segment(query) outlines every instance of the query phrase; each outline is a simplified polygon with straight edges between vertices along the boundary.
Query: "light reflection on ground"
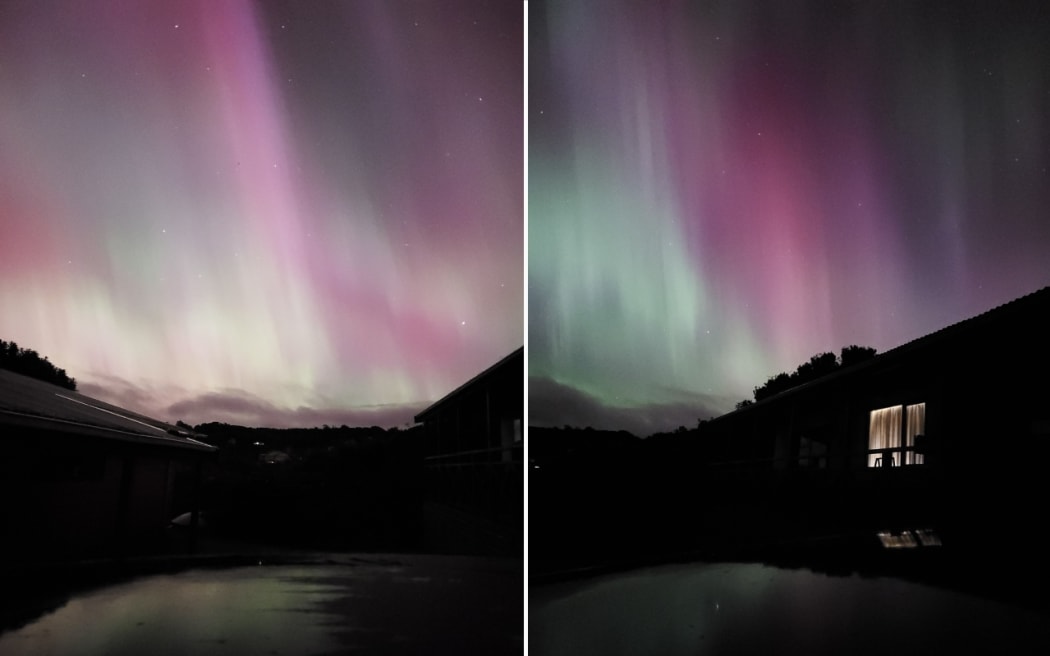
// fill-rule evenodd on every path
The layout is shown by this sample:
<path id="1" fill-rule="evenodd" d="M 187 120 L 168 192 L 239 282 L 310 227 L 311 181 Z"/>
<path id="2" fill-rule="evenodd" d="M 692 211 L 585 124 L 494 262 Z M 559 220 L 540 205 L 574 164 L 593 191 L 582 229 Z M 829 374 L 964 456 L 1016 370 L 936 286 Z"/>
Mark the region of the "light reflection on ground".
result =
<path id="1" fill-rule="evenodd" d="M 121 655 L 226 654 L 445 653 L 490 654 L 521 653 L 523 640 L 522 561 L 425 556 L 397 556 L 398 562 L 327 565 L 267 565 L 219 570 L 192 570 L 172 575 L 152 576 L 73 596 L 63 607 L 17 630 L 0 635 L 0 654 Z"/>
<path id="2" fill-rule="evenodd" d="M 786 570 L 755 564 L 695 564 L 660 567 L 580 581 L 531 587 L 529 593 L 529 652 L 538 655 L 637 654 L 673 655 L 799 653 L 807 654 L 1050 653 L 1050 623 L 1045 615 L 1003 603 L 888 578 L 834 577 L 803 570 Z"/>

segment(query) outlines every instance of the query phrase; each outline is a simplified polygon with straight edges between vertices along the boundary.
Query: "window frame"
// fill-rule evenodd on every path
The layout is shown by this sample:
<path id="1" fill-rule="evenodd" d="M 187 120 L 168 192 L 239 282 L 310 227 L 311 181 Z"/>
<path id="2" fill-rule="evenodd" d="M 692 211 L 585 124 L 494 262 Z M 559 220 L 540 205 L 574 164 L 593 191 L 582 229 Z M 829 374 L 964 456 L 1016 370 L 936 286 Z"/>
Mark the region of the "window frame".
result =
<path id="1" fill-rule="evenodd" d="M 868 414 L 867 451 L 866 468 L 872 469 L 924 466 L 925 462 L 924 454 L 917 451 L 916 438 L 926 433 L 926 401 L 917 401 L 912 403 L 902 403 L 871 409 Z M 892 446 L 872 448 L 872 431 L 875 413 L 900 409 L 896 436 Z M 909 420 L 913 409 L 920 414 L 919 429 L 913 432 L 911 428 L 913 422 Z M 886 456 L 893 457 L 892 465 L 885 465 Z"/>

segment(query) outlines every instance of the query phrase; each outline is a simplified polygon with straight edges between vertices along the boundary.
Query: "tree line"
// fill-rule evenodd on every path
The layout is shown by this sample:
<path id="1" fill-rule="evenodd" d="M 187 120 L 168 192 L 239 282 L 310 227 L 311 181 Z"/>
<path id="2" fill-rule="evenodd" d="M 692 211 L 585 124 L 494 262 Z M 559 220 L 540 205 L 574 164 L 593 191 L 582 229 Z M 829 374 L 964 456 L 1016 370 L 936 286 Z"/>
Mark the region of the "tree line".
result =
<path id="1" fill-rule="evenodd" d="M 756 386 L 753 391 L 754 400 L 744 400 L 735 405 L 739 409 L 773 396 L 779 393 L 817 379 L 843 368 L 852 366 L 875 357 L 877 352 L 875 348 L 852 345 L 842 348 L 838 357 L 832 352 L 825 352 L 814 355 L 808 361 L 800 364 L 793 373 L 782 372 L 770 377 L 763 385 Z"/>
<path id="2" fill-rule="evenodd" d="M 76 391 L 76 381 L 67 375 L 65 370 L 57 367 L 49 361 L 46 356 L 42 357 L 34 350 L 19 347 L 14 341 L 8 342 L 0 339 L 0 367 L 11 371 L 57 385 L 72 391 Z"/>

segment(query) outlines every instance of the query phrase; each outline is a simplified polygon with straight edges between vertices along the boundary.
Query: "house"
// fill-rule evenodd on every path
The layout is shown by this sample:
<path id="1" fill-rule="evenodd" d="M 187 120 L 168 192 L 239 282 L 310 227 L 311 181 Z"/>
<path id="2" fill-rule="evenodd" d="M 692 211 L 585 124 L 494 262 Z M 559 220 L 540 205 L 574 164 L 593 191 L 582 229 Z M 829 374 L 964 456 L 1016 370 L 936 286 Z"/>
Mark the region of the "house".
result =
<path id="1" fill-rule="evenodd" d="M 701 430 L 691 452 L 702 471 L 700 494 L 717 496 L 722 502 L 706 506 L 697 521 L 705 535 L 743 535 L 759 540 L 848 533 L 877 535 L 886 547 L 961 545 L 975 553 L 1021 553 L 1035 549 L 1024 537 L 1041 511 L 1050 447 L 1050 288 L 1045 288 L 984 313 L 708 422 Z"/>
<path id="2" fill-rule="evenodd" d="M 524 347 L 516 350 L 436 402 L 415 417 L 415 421 L 422 423 L 425 458 L 426 496 L 424 511 L 425 540 L 430 548 L 439 551 L 479 552 L 521 554 L 523 547 L 523 475 Z"/>
<path id="3" fill-rule="evenodd" d="M 120 556 L 155 552 L 173 547 L 167 529 L 171 519 L 183 512 L 196 510 L 202 459 L 216 449 L 187 431 L 57 386 L 5 370 L 0 370 L 0 486 L 6 506 L 0 545 L 7 564 L 23 561 Z"/>

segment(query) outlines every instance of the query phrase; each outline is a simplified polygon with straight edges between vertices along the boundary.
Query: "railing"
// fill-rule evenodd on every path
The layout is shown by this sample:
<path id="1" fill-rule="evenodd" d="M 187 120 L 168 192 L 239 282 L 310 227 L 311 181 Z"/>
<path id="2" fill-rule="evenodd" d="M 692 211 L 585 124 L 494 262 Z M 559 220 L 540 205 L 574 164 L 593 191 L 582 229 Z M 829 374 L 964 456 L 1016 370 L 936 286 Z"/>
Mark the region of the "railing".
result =
<path id="1" fill-rule="evenodd" d="M 706 465 L 711 473 L 726 475 L 746 475 L 763 472 L 805 469 L 813 469 L 818 470 L 827 468 L 829 455 L 818 456 L 794 456 L 775 458 L 762 458 L 716 461 L 710 462 Z M 928 449 L 909 445 L 866 450 L 869 457 L 865 462 L 870 462 L 870 455 L 878 455 L 873 465 L 865 465 L 869 468 L 908 467 L 923 466 Z M 824 467 L 815 467 L 811 464 L 801 464 L 803 460 L 812 460 L 820 457 L 825 461 Z M 913 453 L 912 462 L 903 464 L 905 453 Z"/>
<path id="2" fill-rule="evenodd" d="M 924 464 L 924 452 L 918 449 L 914 446 L 898 446 L 868 450 L 870 464 L 870 455 L 879 455 L 869 467 L 877 468 L 898 467 L 904 466 L 907 467 Z M 904 454 L 909 452 L 916 454 L 911 463 L 904 463 Z M 894 460 L 894 454 L 899 454 L 898 458 Z"/>
<path id="3" fill-rule="evenodd" d="M 456 507 L 489 520 L 501 523 L 520 522 L 523 518 L 523 446 L 520 442 L 513 445 L 436 455 L 424 458 L 424 466 L 427 498 Z"/>

